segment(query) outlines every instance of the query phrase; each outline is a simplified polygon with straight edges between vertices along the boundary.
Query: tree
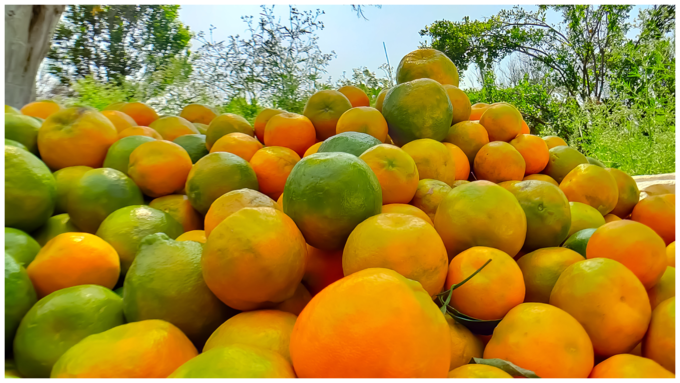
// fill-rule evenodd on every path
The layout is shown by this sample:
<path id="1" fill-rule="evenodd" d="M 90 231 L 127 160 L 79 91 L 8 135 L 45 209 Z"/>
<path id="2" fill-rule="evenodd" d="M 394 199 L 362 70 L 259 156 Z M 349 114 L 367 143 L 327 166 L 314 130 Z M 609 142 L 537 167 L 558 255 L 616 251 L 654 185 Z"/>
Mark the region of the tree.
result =
<path id="1" fill-rule="evenodd" d="M 35 88 L 36 76 L 40 65 L 48 51 L 54 30 L 64 9 L 64 5 L 5 5 L 5 104 L 19 108 L 35 99 Z"/>

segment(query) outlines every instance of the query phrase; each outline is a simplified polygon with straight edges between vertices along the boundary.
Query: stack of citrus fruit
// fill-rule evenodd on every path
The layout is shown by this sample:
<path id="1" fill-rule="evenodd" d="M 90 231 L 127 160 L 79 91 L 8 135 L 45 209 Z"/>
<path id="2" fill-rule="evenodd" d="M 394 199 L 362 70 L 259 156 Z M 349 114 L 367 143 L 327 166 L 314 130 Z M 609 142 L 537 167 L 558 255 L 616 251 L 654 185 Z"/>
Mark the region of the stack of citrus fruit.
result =
<path id="1" fill-rule="evenodd" d="M 442 52 L 421 48 L 403 57 L 396 72 L 397 86 L 383 90 L 373 103 L 364 91 L 354 85 L 312 94 L 302 112 L 264 108 L 253 121 L 199 104 L 187 105 L 178 116 L 161 116 L 144 102 L 116 103 L 101 111 L 40 100 L 18 110 L 6 107 L 5 188 L 5 327 L 6 377 L 103 378 L 491 378 L 526 377 L 561 378 L 636 378 L 675 377 L 675 194 L 648 195 L 642 199 L 632 176 L 588 158 L 557 136 L 534 136 L 517 108 L 505 102 L 473 104 L 460 88 L 457 68 Z"/>

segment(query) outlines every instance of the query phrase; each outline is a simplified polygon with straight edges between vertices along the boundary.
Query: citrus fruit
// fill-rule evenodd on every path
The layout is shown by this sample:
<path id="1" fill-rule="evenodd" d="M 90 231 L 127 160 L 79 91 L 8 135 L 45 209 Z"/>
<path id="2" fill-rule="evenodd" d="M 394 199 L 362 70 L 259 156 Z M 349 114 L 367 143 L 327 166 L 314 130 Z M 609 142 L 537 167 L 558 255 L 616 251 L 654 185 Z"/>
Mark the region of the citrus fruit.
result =
<path id="1" fill-rule="evenodd" d="M 465 153 L 459 148 L 455 145 L 447 142 L 442 142 L 447 148 L 452 156 L 455 167 L 455 179 L 463 181 L 468 179 L 470 174 L 470 165 L 467 157 Z"/>
<path id="2" fill-rule="evenodd" d="M 606 168 L 606 166 L 600 161 L 591 157 L 586 156 L 588 163 L 602 168 Z"/>
<path id="3" fill-rule="evenodd" d="M 509 379 L 513 378 L 511 375 L 497 367 L 481 364 L 465 364 L 449 371 L 447 378 L 467 378 L 478 379 L 482 378 L 501 379 L 507 378 Z"/>
<path id="4" fill-rule="evenodd" d="M 32 117 L 18 114 L 11 114 L 5 113 L 5 138 L 13 140 L 25 146 L 27 150 L 34 154 L 38 154 L 38 149 L 37 142 L 38 134 L 41 124 Z"/>
<path id="5" fill-rule="evenodd" d="M 667 246 L 666 252 L 667 258 L 667 265 L 673 267 L 675 267 L 675 241 L 673 242 Z"/>
<path id="6" fill-rule="evenodd" d="M 175 193 L 183 189 L 192 168 L 192 161 L 186 150 L 178 144 L 163 140 L 158 140 L 144 143 L 133 150 L 129 157 L 128 173 L 130 177 L 139 187 L 144 194 L 150 197 L 155 198 Z"/>
<path id="7" fill-rule="evenodd" d="M 472 358 L 482 358 L 484 349 L 484 345 L 468 328 L 454 320 L 449 314 L 445 314 L 445 318 L 449 326 L 451 342 L 451 358 L 449 370 L 465 365 L 470 362 Z"/>
<path id="8" fill-rule="evenodd" d="M 354 273 L 328 286 L 314 297 L 298 317 L 291 337 L 290 350 L 294 368 L 299 378 L 322 378 L 326 377 L 343 378 L 373 378 L 386 377 L 393 378 L 446 377 L 450 363 L 450 336 L 447 322 L 429 295 L 418 282 L 410 280 L 390 269 L 371 268 Z M 375 352 L 377 346 L 390 352 Z"/>
<path id="9" fill-rule="evenodd" d="M 380 214 L 369 218 L 357 225 L 350 235 L 344 248 L 342 259 L 344 275 L 349 275 L 358 271 L 370 268 L 383 268 L 393 270 L 407 278 L 419 282 L 429 295 L 433 296 L 441 292 L 447 273 L 448 259 L 446 249 L 434 227 L 421 219 L 406 214 Z"/>
<path id="10" fill-rule="evenodd" d="M 118 138 L 119 140 L 125 137 L 134 136 L 144 136 L 149 137 L 155 139 L 163 139 L 163 137 L 155 130 L 149 127 L 139 126 L 133 126 L 122 131 L 118 133 Z"/>
<path id="11" fill-rule="evenodd" d="M 453 108 L 447 94 L 446 90 L 441 84 L 434 80 L 426 78 L 421 78 L 416 80 L 401 83 L 388 91 L 383 104 L 382 113 L 387 122 L 389 135 L 397 146 L 402 146 L 417 139 L 428 138 L 441 142 L 447 135 L 453 116 Z"/>
<path id="12" fill-rule="evenodd" d="M 212 147 L 212 146 L 218 139 L 227 134 L 237 132 L 247 134 L 254 137 L 254 130 L 248 121 L 241 116 L 235 114 L 227 113 L 226 114 L 222 114 L 214 118 L 209 125 L 206 135 L 206 146 L 209 151 Z"/>
<path id="13" fill-rule="evenodd" d="M 11 106 L 7 105 L 5 105 L 5 113 L 8 114 L 21 114 L 21 112 L 17 109 Z"/>
<path id="14" fill-rule="evenodd" d="M 453 125 L 460 122 L 469 120 L 471 112 L 471 104 L 469 99 L 465 92 L 456 86 L 448 84 L 443 85 L 447 92 L 448 96 L 453 108 L 453 117 L 451 125 Z"/>
<path id="15" fill-rule="evenodd" d="M 488 109 L 491 105 L 487 103 L 478 103 L 471 105 L 471 114 L 469 118 L 470 121 L 479 121 L 484 112 Z"/>
<path id="16" fill-rule="evenodd" d="M 531 134 L 531 131 L 525 120 L 523 118 L 522 123 L 522 127 L 520 135 L 521 134 L 527 134 L 527 135 Z"/>
<path id="17" fill-rule="evenodd" d="M 408 204 L 395 203 L 393 204 L 386 204 L 382 206 L 381 214 L 392 214 L 390 213 L 398 214 L 404 214 L 419 218 L 423 220 L 427 223 L 433 226 L 434 225 L 432 221 L 428 215 L 422 210 L 412 205 Z"/>
<path id="18" fill-rule="evenodd" d="M 51 239 L 60 234 L 70 232 L 79 232 L 80 230 L 72 223 L 68 214 L 61 214 L 50 217 L 47 222 L 32 234 L 40 246 L 44 246 Z"/>
<path id="19" fill-rule="evenodd" d="M 42 246 L 26 233 L 20 230 L 6 227 L 4 231 L 5 253 L 11 256 L 22 266 L 27 267 L 32 261 L 40 250 Z"/>
<path id="20" fill-rule="evenodd" d="M 568 313 L 556 307 L 543 303 L 522 303 L 509 311 L 496 327 L 491 338 L 484 351 L 484 359 L 496 358 L 506 360 L 525 369 L 532 371 L 542 378 L 586 378 L 592 369 L 594 362 L 593 347 L 588 335 L 582 325 Z"/>
<path id="21" fill-rule="evenodd" d="M 28 151 L 27 147 L 24 145 L 16 141 L 8 139 L 5 139 L 5 145 L 7 146 L 11 146 L 24 150 Z"/>
<path id="22" fill-rule="evenodd" d="M 43 225 L 53 213 L 56 202 L 56 183 L 52 174 L 46 165 L 34 155 L 22 149 L 5 145 L 5 226 L 19 229 L 29 233 Z"/>
<path id="23" fill-rule="evenodd" d="M 138 126 L 150 127 L 151 124 L 159 118 L 159 117 L 155 110 L 147 105 L 143 103 L 139 102 L 130 102 L 124 104 L 120 106 L 118 110 L 124 113 L 133 118 Z"/>
<path id="24" fill-rule="evenodd" d="M 595 208 L 604 216 L 614 209 L 617 204 L 618 198 L 618 189 L 617 182 L 611 174 L 602 168 L 591 164 L 580 164 L 568 173 L 563 179 L 560 184 L 560 188 L 567 197 L 570 202 L 579 202 L 587 204 Z"/>
<path id="25" fill-rule="evenodd" d="M 205 244 L 207 240 L 204 230 L 194 230 L 192 231 L 188 231 L 184 233 L 176 238 L 176 241 L 193 241 Z"/>
<path id="26" fill-rule="evenodd" d="M 210 153 L 219 152 L 226 152 L 235 154 L 248 162 L 258 150 L 263 148 L 263 145 L 255 138 L 247 134 L 235 132 L 227 134 L 218 139 L 213 145 L 210 150 Z"/>
<path id="27" fill-rule="evenodd" d="M 308 290 L 301 282 L 296 289 L 293 295 L 289 298 L 272 306 L 273 309 L 282 311 L 296 315 L 299 315 L 304 308 L 308 304 L 311 299 L 311 294 Z"/>
<path id="28" fill-rule="evenodd" d="M 642 343 L 642 356 L 652 359 L 668 370 L 674 373 L 675 369 L 675 297 L 670 297 L 662 302 L 653 310 L 650 324 Z"/>
<path id="29" fill-rule="evenodd" d="M 313 154 L 317 153 L 318 149 L 323 143 L 323 141 L 319 142 L 318 142 L 308 148 L 305 152 L 303 156 L 303 158 Z"/>
<path id="30" fill-rule="evenodd" d="M 546 166 L 549 160 L 549 150 L 546 143 L 540 137 L 528 134 L 520 134 L 510 141 L 510 144 L 521 154 L 525 161 L 526 166 L 525 170 L 525 174 L 528 175 L 540 173 Z"/>
<path id="31" fill-rule="evenodd" d="M 59 290 L 39 300 L 27 313 L 17 331 L 14 343 L 14 354 L 19 373 L 28 378 L 48 378 L 54 364 L 67 350 L 89 335 L 98 333 L 111 329 L 124 323 L 122 298 L 109 289 L 95 285 L 81 285 Z"/>
<path id="32" fill-rule="evenodd" d="M 382 143 L 376 138 L 368 134 L 351 131 L 349 132 L 340 133 L 325 140 L 318 148 L 317 153 L 324 153 L 339 152 L 348 153 L 358 157 L 367 150 Z"/>
<path id="33" fill-rule="evenodd" d="M 185 363 L 172 373 L 168 378 L 259 378 L 263 379 L 280 378 L 297 378 L 289 362 L 277 353 L 260 348 L 241 344 L 231 344 L 226 346 L 210 350 L 201 354 Z"/>
<path id="34" fill-rule="evenodd" d="M 337 123 L 336 128 L 336 134 L 347 132 L 358 132 L 367 134 L 372 136 L 384 143 L 387 137 L 388 128 L 387 123 L 381 112 L 374 108 L 367 106 L 359 106 L 348 110 L 342 114 Z"/>
<path id="35" fill-rule="evenodd" d="M 305 266 L 305 272 L 303 278 L 303 282 L 312 296 L 317 294 L 330 284 L 344 277 L 342 262 L 343 249 L 328 251 L 320 250 L 307 244 L 307 256 Z"/>
<path id="36" fill-rule="evenodd" d="M 637 222 L 625 220 L 605 224 L 595 231 L 588 242 L 586 253 L 588 259 L 597 258 L 608 258 L 618 261 L 633 272 L 647 289 L 653 287 L 660 279 L 666 268 L 666 258 L 665 245 L 660 237 L 650 228 Z"/>
<path id="37" fill-rule="evenodd" d="M 101 112 L 115 127 L 117 132 L 119 133 L 125 130 L 125 129 L 137 126 L 136 121 L 126 114 L 122 112 L 115 110 L 105 110 Z"/>
<path id="38" fill-rule="evenodd" d="M 184 233 L 185 232 L 203 229 L 203 218 L 191 205 L 186 195 L 176 194 L 156 198 L 149 203 L 149 207 L 162 211 L 168 214 L 182 225 Z"/>
<path id="39" fill-rule="evenodd" d="M 402 150 L 412 157 L 416 164 L 420 180 L 427 179 L 433 179 L 441 181 L 450 186 L 455 181 L 456 169 L 454 159 L 449 150 L 445 145 L 440 142 L 428 138 L 424 138 L 411 141 L 403 146 Z"/>
<path id="40" fill-rule="evenodd" d="M 56 191 L 57 195 L 54 213 L 58 214 L 66 212 L 69 192 L 78 181 L 87 171 L 92 170 L 92 168 L 87 166 L 74 166 L 72 167 L 63 168 L 53 173 L 56 184 Z"/>
<path id="41" fill-rule="evenodd" d="M 433 221 L 435 228 L 440 235 L 446 247 L 450 258 L 465 250 L 475 246 L 486 246 L 501 250 L 511 257 L 515 256 L 523 246 L 527 231 L 527 219 L 521 206 L 512 193 L 497 185 L 487 181 L 475 181 L 457 187 L 450 191 L 440 203 Z"/>
<path id="42" fill-rule="evenodd" d="M 278 210 L 282 210 L 274 200 L 260 192 L 252 189 L 245 188 L 241 189 L 233 190 L 222 195 L 211 204 L 210 208 L 205 216 L 205 234 L 208 238 L 211 232 L 225 219 L 234 213 L 245 207 L 270 207 Z"/>
<path id="43" fill-rule="evenodd" d="M 352 108 L 363 107 L 370 107 L 370 101 L 365 92 L 361 89 L 355 86 L 351 85 L 347 85 L 338 89 L 338 92 L 342 93 L 350 102 Z"/>
<path id="44" fill-rule="evenodd" d="M 380 184 L 382 192 L 382 204 L 388 204 L 399 203 L 406 204 L 412 200 L 418 186 L 419 178 L 418 170 L 415 162 L 409 154 L 400 148 L 387 144 L 381 144 L 372 147 L 362 153 L 359 157 L 362 160 L 373 170 Z"/>
<path id="45" fill-rule="evenodd" d="M 546 142 L 547 146 L 548 145 L 549 149 L 551 149 L 558 146 L 568 146 L 566 142 L 561 138 L 557 136 L 545 136 L 541 138 Z"/>
<path id="46" fill-rule="evenodd" d="M 128 171 L 130 155 L 136 148 L 144 143 L 155 141 L 155 139 L 147 136 L 136 135 L 121 138 L 110 147 L 104 160 L 103 167 L 114 169 L 126 174 Z M 70 169 L 74 167 L 64 169 Z"/>
<path id="47" fill-rule="evenodd" d="M 316 142 L 316 132 L 313 124 L 306 116 L 293 113 L 280 113 L 271 117 L 267 123 L 264 133 L 264 143 L 268 146 L 279 146 L 291 149 L 301 156 Z"/>
<path id="48" fill-rule="evenodd" d="M 192 123 L 199 123 L 208 125 L 217 115 L 214 109 L 205 105 L 199 104 L 190 104 L 185 106 L 180 113 L 179 117 L 183 118 L 187 120 Z"/>
<path id="49" fill-rule="evenodd" d="M 258 190 L 257 176 L 248 162 L 234 154 L 225 152 L 209 153 L 195 164 L 186 178 L 186 194 L 193 207 L 201 214 L 206 214 L 214 201 L 222 195 L 231 191 L 246 188 Z"/>
<path id="50" fill-rule="evenodd" d="M 646 358 L 629 354 L 619 354 L 609 358 L 595 366 L 590 374 L 589 378 L 607 378 L 611 379 L 634 378 L 640 379 L 659 378 L 675 378 L 675 375 L 656 362 L 651 359 Z"/>
<path id="51" fill-rule="evenodd" d="M 104 219 L 111 213 L 123 207 L 133 205 L 140 205 L 144 203 L 142 193 L 135 183 L 123 173 L 113 169 L 101 168 L 87 171 L 73 186 L 67 197 L 67 211 L 71 222 L 82 231 L 89 233 L 95 233 Z"/>
<path id="52" fill-rule="evenodd" d="M 283 191 L 288 177 L 293 168 L 301 159 L 299 155 L 291 149 L 283 147 L 267 147 L 259 150 L 251 157 L 250 164 L 256 174 L 260 191 L 275 200 L 279 198 Z"/>
<path id="53" fill-rule="evenodd" d="M 493 141 L 481 147 L 475 157 L 473 167 L 474 173 L 477 179 L 482 180 L 486 180 L 497 183 L 514 180 L 521 181 L 525 175 L 526 164 L 521 154 L 511 145 L 506 142 L 498 141 Z"/>
<path id="54" fill-rule="evenodd" d="M 614 221 L 618 221 L 622 219 L 613 214 L 606 214 L 605 216 L 604 214 L 605 223 L 613 222 Z"/>
<path id="55" fill-rule="evenodd" d="M 619 262 L 606 258 L 583 260 L 572 264 L 563 271 L 552 290 L 549 303 L 565 311 L 578 320 L 585 329 L 593 344 L 595 355 L 606 357 L 630 351 L 644 336 L 651 317 L 651 307 L 644 287 L 635 274 Z"/>
<path id="56" fill-rule="evenodd" d="M 195 163 L 203 157 L 209 153 L 209 152 L 205 145 L 206 141 L 205 135 L 201 134 L 188 134 L 177 137 L 173 142 L 179 145 L 185 149 L 189 155 L 193 163 Z"/>
<path id="57" fill-rule="evenodd" d="M 470 165 L 473 165 L 477 153 L 483 146 L 489 143 L 489 137 L 487 131 L 478 122 L 472 121 L 462 121 L 450 127 L 447 135 L 444 141 L 454 144 L 464 152 L 468 159 Z"/>
<path id="58" fill-rule="evenodd" d="M 199 132 L 200 134 L 205 135 L 206 135 L 209 125 L 196 122 L 193 123 L 193 124 Z"/>
<path id="59" fill-rule="evenodd" d="M 20 111 L 24 115 L 46 119 L 53 114 L 63 110 L 62 106 L 55 102 L 50 100 L 42 100 L 38 101 L 32 102 L 22 107 Z"/>
<path id="60" fill-rule="evenodd" d="M 123 306 L 126 319 L 131 322 L 153 319 L 162 319 L 176 326 L 196 345 L 202 345 L 219 326 L 233 314 L 233 310 L 223 304 L 210 290 L 203 279 L 201 265 L 202 244 L 191 241 L 176 242 L 162 232 L 146 236 L 139 244 L 135 257 L 125 277 Z"/>
<path id="61" fill-rule="evenodd" d="M 588 164 L 587 160 L 584 155 L 579 152 L 575 149 L 565 146 L 557 146 L 549 149 L 549 159 L 548 163 L 542 172 L 552 178 L 557 182 L 561 184 L 562 181 L 569 172 L 581 164 Z"/>
<path id="62" fill-rule="evenodd" d="M 660 280 L 651 288 L 647 290 L 652 310 L 654 310 L 662 301 L 675 296 L 675 267 L 667 266 Z"/>
<path id="63" fill-rule="evenodd" d="M 523 302 L 525 295 L 525 286 L 521 270 L 515 262 L 512 257 L 500 250 L 482 246 L 476 246 L 462 252 L 455 256 L 449 265 L 445 289 L 450 289 L 452 285 L 460 283 L 481 268 L 487 261 L 492 260 L 479 273 L 452 292 L 450 305 L 462 313 L 474 318 L 486 320 L 492 320 L 501 319 L 512 308 Z"/>
<path id="64" fill-rule="evenodd" d="M 45 120 L 38 133 L 38 147 L 42 159 L 52 170 L 58 170 L 65 167 L 82 165 L 96 168 L 101 167 L 109 148 L 119 137 L 115 127 L 106 117 L 96 110 L 86 107 L 72 107 L 56 113 Z"/>
<path id="65" fill-rule="evenodd" d="M 666 194 L 646 197 L 639 202 L 635 206 L 631 214 L 631 220 L 639 222 L 653 229 L 664 241 L 666 245 L 675 241 L 675 194 Z"/>
<path id="66" fill-rule="evenodd" d="M 587 245 L 592 235 L 598 228 L 588 228 L 576 232 L 570 235 L 564 242 L 561 246 L 565 248 L 570 249 L 578 253 L 583 257 L 586 258 L 586 251 Z"/>
<path id="67" fill-rule="evenodd" d="M 490 141 L 500 141 L 509 142 L 521 133 L 523 120 L 520 112 L 512 105 L 504 103 L 493 104 L 483 112 L 478 122 L 488 131 Z"/>
<path id="68" fill-rule="evenodd" d="M 86 233 L 63 233 L 50 240 L 40 251 L 26 269 L 40 299 L 55 291 L 74 286 L 91 284 L 103 286 L 110 289 L 114 287 L 120 274 L 120 261 L 115 249 L 102 239 L 94 235 Z"/>
<path id="69" fill-rule="evenodd" d="M 366 218 L 380 213 L 382 202 L 381 186 L 376 176 L 368 165 L 362 160 L 350 154 L 335 152 L 333 153 L 317 153 L 303 159 L 295 165 L 286 182 L 283 201 L 284 213 L 291 217 L 299 228 L 308 244 L 323 250 L 341 249 L 353 229 Z"/>
<path id="70" fill-rule="evenodd" d="M 375 108 L 382 113 L 382 108 L 384 101 L 385 96 L 386 94 L 389 90 L 389 88 L 383 88 L 380 92 L 376 98 L 375 107 Z"/>
<path id="71" fill-rule="evenodd" d="M 196 348 L 186 336 L 175 326 L 163 320 L 146 320 L 121 325 L 100 333 L 88 336 L 64 353 L 55 364 L 50 375 L 51 378 L 165 378 L 186 362 L 198 354 Z"/>
<path id="72" fill-rule="evenodd" d="M 526 288 L 525 302 L 533 302 L 548 303 L 552 289 L 560 275 L 568 266 L 584 259 L 582 255 L 570 249 L 558 247 L 547 247 L 536 250 L 525 255 L 518 259 L 517 263 L 521 270 L 523 275 Z"/>
<path id="73" fill-rule="evenodd" d="M 257 115 L 254 121 L 253 125 L 255 134 L 258 140 L 262 143 L 264 143 L 264 139 L 265 129 L 266 125 L 271 118 L 275 115 L 282 113 L 287 113 L 283 110 L 279 109 L 265 108 Z"/>
<path id="74" fill-rule="evenodd" d="M 559 184 L 551 177 L 547 175 L 543 174 L 532 174 L 530 175 L 526 175 L 523 179 L 524 181 L 531 180 L 547 182 L 559 187 Z"/>
<path id="75" fill-rule="evenodd" d="M 604 218 L 596 209 L 589 205 L 578 202 L 569 202 L 571 215 L 571 223 L 568 236 L 585 229 L 593 228 L 597 228 L 605 224 Z"/>
<path id="76" fill-rule="evenodd" d="M 304 238 L 293 221 L 279 210 L 265 207 L 252 208 L 246 207 L 232 214 L 225 219 L 209 234 L 201 260 L 203 275 L 206 283 L 216 296 L 229 306 L 242 311 L 252 310 L 269 304 L 284 301 L 292 296 L 302 279 L 306 255 L 306 246 Z"/>
<path id="77" fill-rule="evenodd" d="M 5 307 L 4 317 L 5 329 L 5 354 L 10 355 L 15 335 L 21 321 L 25 315 L 36 302 L 37 298 L 36 292 L 28 275 L 24 267 L 13 257 L 6 252 L 5 255 L 5 283 L 4 287 Z"/>
<path id="78" fill-rule="evenodd" d="M 413 80 L 425 78 L 432 79 L 443 85 L 448 84 L 458 87 L 459 83 L 459 76 L 458 71 L 454 63 L 445 54 L 438 50 L 425 48 L 427 49 L 418 49 L 411 52 L 404 56 L 399 63 L 396 72 L 396 81 L 398 85 Z"/>
<path id="79" fill-rule="evenodd" d="M 307 101 L 302 114 L 310 120 L 315 128 L 317 140 L 322 141 L 336 134 L 337 123 L 342 114 L 352 107 L 351 103 L 347 97 L 338 91 L 334 90 L 322 90 L 314 93 Z"/>

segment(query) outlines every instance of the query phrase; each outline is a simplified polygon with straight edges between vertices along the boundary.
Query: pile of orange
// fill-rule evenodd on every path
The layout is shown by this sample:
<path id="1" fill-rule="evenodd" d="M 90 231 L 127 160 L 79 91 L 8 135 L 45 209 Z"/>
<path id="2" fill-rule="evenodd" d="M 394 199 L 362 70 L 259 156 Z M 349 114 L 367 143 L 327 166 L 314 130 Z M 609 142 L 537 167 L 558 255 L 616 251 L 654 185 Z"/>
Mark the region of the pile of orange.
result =
<path id="1" fill-rule="evenodd" d="M 623 171 L 592 161 L 557 135 L 535 136 L 516 107 L 504 102 L 473 104 L 459 85 L 458 69 L 446 55 L 433 49 L 419 49 L 403 57 L 396 71 L 397 84 L 373 99 L 357 85 L 315 92 L 298 112 L 264 108 L 253 121 L 200 104 L 187 105 L 177 116 L 161 115 L 142 102 L 114 103 L 102 111 L 86 107 L 65 107 L 53 101 L 37 101 L 18 110 L 6 107 L 5 176 L 5 327 L 6 377 L 51 378 L 456 378 L 646 378 L 675 377 L 675 196 L 667 191 L 641 197 L 635 180 Z"/>

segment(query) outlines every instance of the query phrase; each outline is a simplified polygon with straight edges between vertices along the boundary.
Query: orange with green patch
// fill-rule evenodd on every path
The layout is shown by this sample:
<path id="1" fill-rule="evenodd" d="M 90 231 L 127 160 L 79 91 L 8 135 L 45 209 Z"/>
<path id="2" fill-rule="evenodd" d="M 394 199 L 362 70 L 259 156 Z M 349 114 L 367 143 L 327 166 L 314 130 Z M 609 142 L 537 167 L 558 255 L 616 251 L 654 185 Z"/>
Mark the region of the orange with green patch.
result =
<path id="1" fill-rule="evenodd" d="M 418 183 L 416 191 L 413 198 L 410 202 L 410 204 L 421 210 L 428 215 L 428 216 L 433 222 L 438 207 L 441 202 L 448 194 L 452 190 L 451 187 L 442 181 L 430 179 L 421 179 Z"/>
<path id="2" fill-rule="evenodd" d="M 567 174 L 560 184 L 560 188 L 571 202 L 579 202 L 587 204 L 598 210 L 603 216 L 612 211 L 617 204 L 618 198 L 618 189 L 617 182 L 611 174 L 604 169 L 598 166 L 589 164 L 580 164 Z"/>
<path id="3" fill-rule="evenodd" d="M 435 179 L 443 182 L 450 186 L 456 179 L 456 165 L 449 149 L 443 143 L 427 138 L 412 141 L 402 147 L 402 150 L 412 157 L 416 164 L 418 171 L 419 179 Z"/>
<path id="4" fill-rule="evenodd" d="M 588 164 L 588 161 L 586 157 L 576 149 L 566 146 L 555 146 L 549 150 L 549 159 L 548 163 L 541 173 L 545 174 L 549 176 L 559 183 L 567 176 L 567 174 L 577 166 L 581 164 Z"/>
<path id="5" fill-rule="evenodd" d="M 166 140 L 173 141 L 178 137 L 191 134 L 198 134 L 199 132 L 197 128 L 190 122 L 182 117 L 172 116 L 160 117 L 148 126 L 156 131 Z"/>
<path id="6" fill-rule="evenodd" d="M 209 151 L 212 147 L 212 146 L 218 139 L 227 134 L 237 132 L 246 134 L 251 136 L 255 135 L 253 128 L 247 120 L 241 116 L 230 113 L 222 114 L 214 118 L 209 125 L 206 134 L 206 146 Z"/>
<path id="7" fill-rule="evenodd" d="M 584 259 L 582 255 L 570 249 L 561 247 L 545 247 L 526 254 L 516 261 L 522 272 L 526 288 L 525 302 L 533 302 L 548 303 L 550 298 L 550 294 L 561 273 L 569 266 Z"/>
<path id="8" fill-rule="evenodd" d="M 632 212 L 635 205 L 639 202 L 640 192 L 634 179 L 629 175 L 619 169 L 609 168 L 604 169 L 615 179 L 618 187 L 618 199 L 615 207 L 610 213 L 620 218 L 627 218 Z"/>
<path id="9" fill-rule="evenodd" d="M 189 104 L 183 108 L 179 116 L 180 117 L 185 119 L 192 123 L 198 123 L 208 125 L 217 115 L 216 111 L 212 108 L 205 105 L 199 104 Z"/>
<path id="10" fill-rule="evenodd" d="M 234 190 L 224 194 L 213 202 L 205 217 L 205 234 L 208 238 L 212 231 L 223 221 L 232 214 L 246 207 L 270 207 L 278 210 L 282 210 L 278 204 L 269 197 L 258 191 L 246 188 Z"/>
<path id="11" fill-rule="evenodd" d="M 418 49 L 409 53 L 402 58 L 398 65 L 396 72 L 396 83 L 400 84 L 418 79 L 425 78 L 431 79 L 443 85 L 448 84 L 458 87 L 459 83 L 459 76 L 458 71 L 454 63 L 445 54 L 438 50 L 425 48 L 427 49 Z"/>
<path id="12" fill-rule="evenodd" d="M 263 148 L 263 145 L 255 138 L 247 134 L 234 132 L 223 136 L 214 143 L 210 150 L 210 153 L 219 152 L 226 152 L 234 154 L 242 158 L 246 161 L 250 161 L 253 155 L 259 150 Z"/>
<path id="13" fill-rule="evenodd" d="M 464 152 L 468 159 L 470 166 L 474 163 L 475 156 L 483 146 L 489 143 L 489 137 L 487 131 L 476 121 L 463 121 L 451 126 L 444 141 L 456 145 Z"/>
<path id="14" fill-rule="evenodd" d="M 184 148 L 172 142 L 163 140 L 145 142 L 132 151 L 129 158 L 128 173 L 145 195 L 155 198 L 175 193 L 183 189 L 189 173 L 192 169 L 192 160 Z"/>
<path id="15" fill-rule="evenodd" d="M 151 207 L 169 214 L 173 218 L 182 225 L 184 232 L 199 230 L 203 229 L 203 220 L 199 213 L 191 206 L 191 204 L 186 195 L 177 194 L 173 195 L 169 195 L 157 198 L 153 200 L 149 203 L 149 207 Z"/>
<path id="16" fill-rule="evenodd" d="M 352 108 L 351 103 L 347 97 L 338 91 L 334 90 L 322 90 L 315 93 L 308 99 L 302 114 L 311 121 L 315 129 L 317 140 L 322 141 L 336 134 L 337 122 L 343 113 Z"/>

